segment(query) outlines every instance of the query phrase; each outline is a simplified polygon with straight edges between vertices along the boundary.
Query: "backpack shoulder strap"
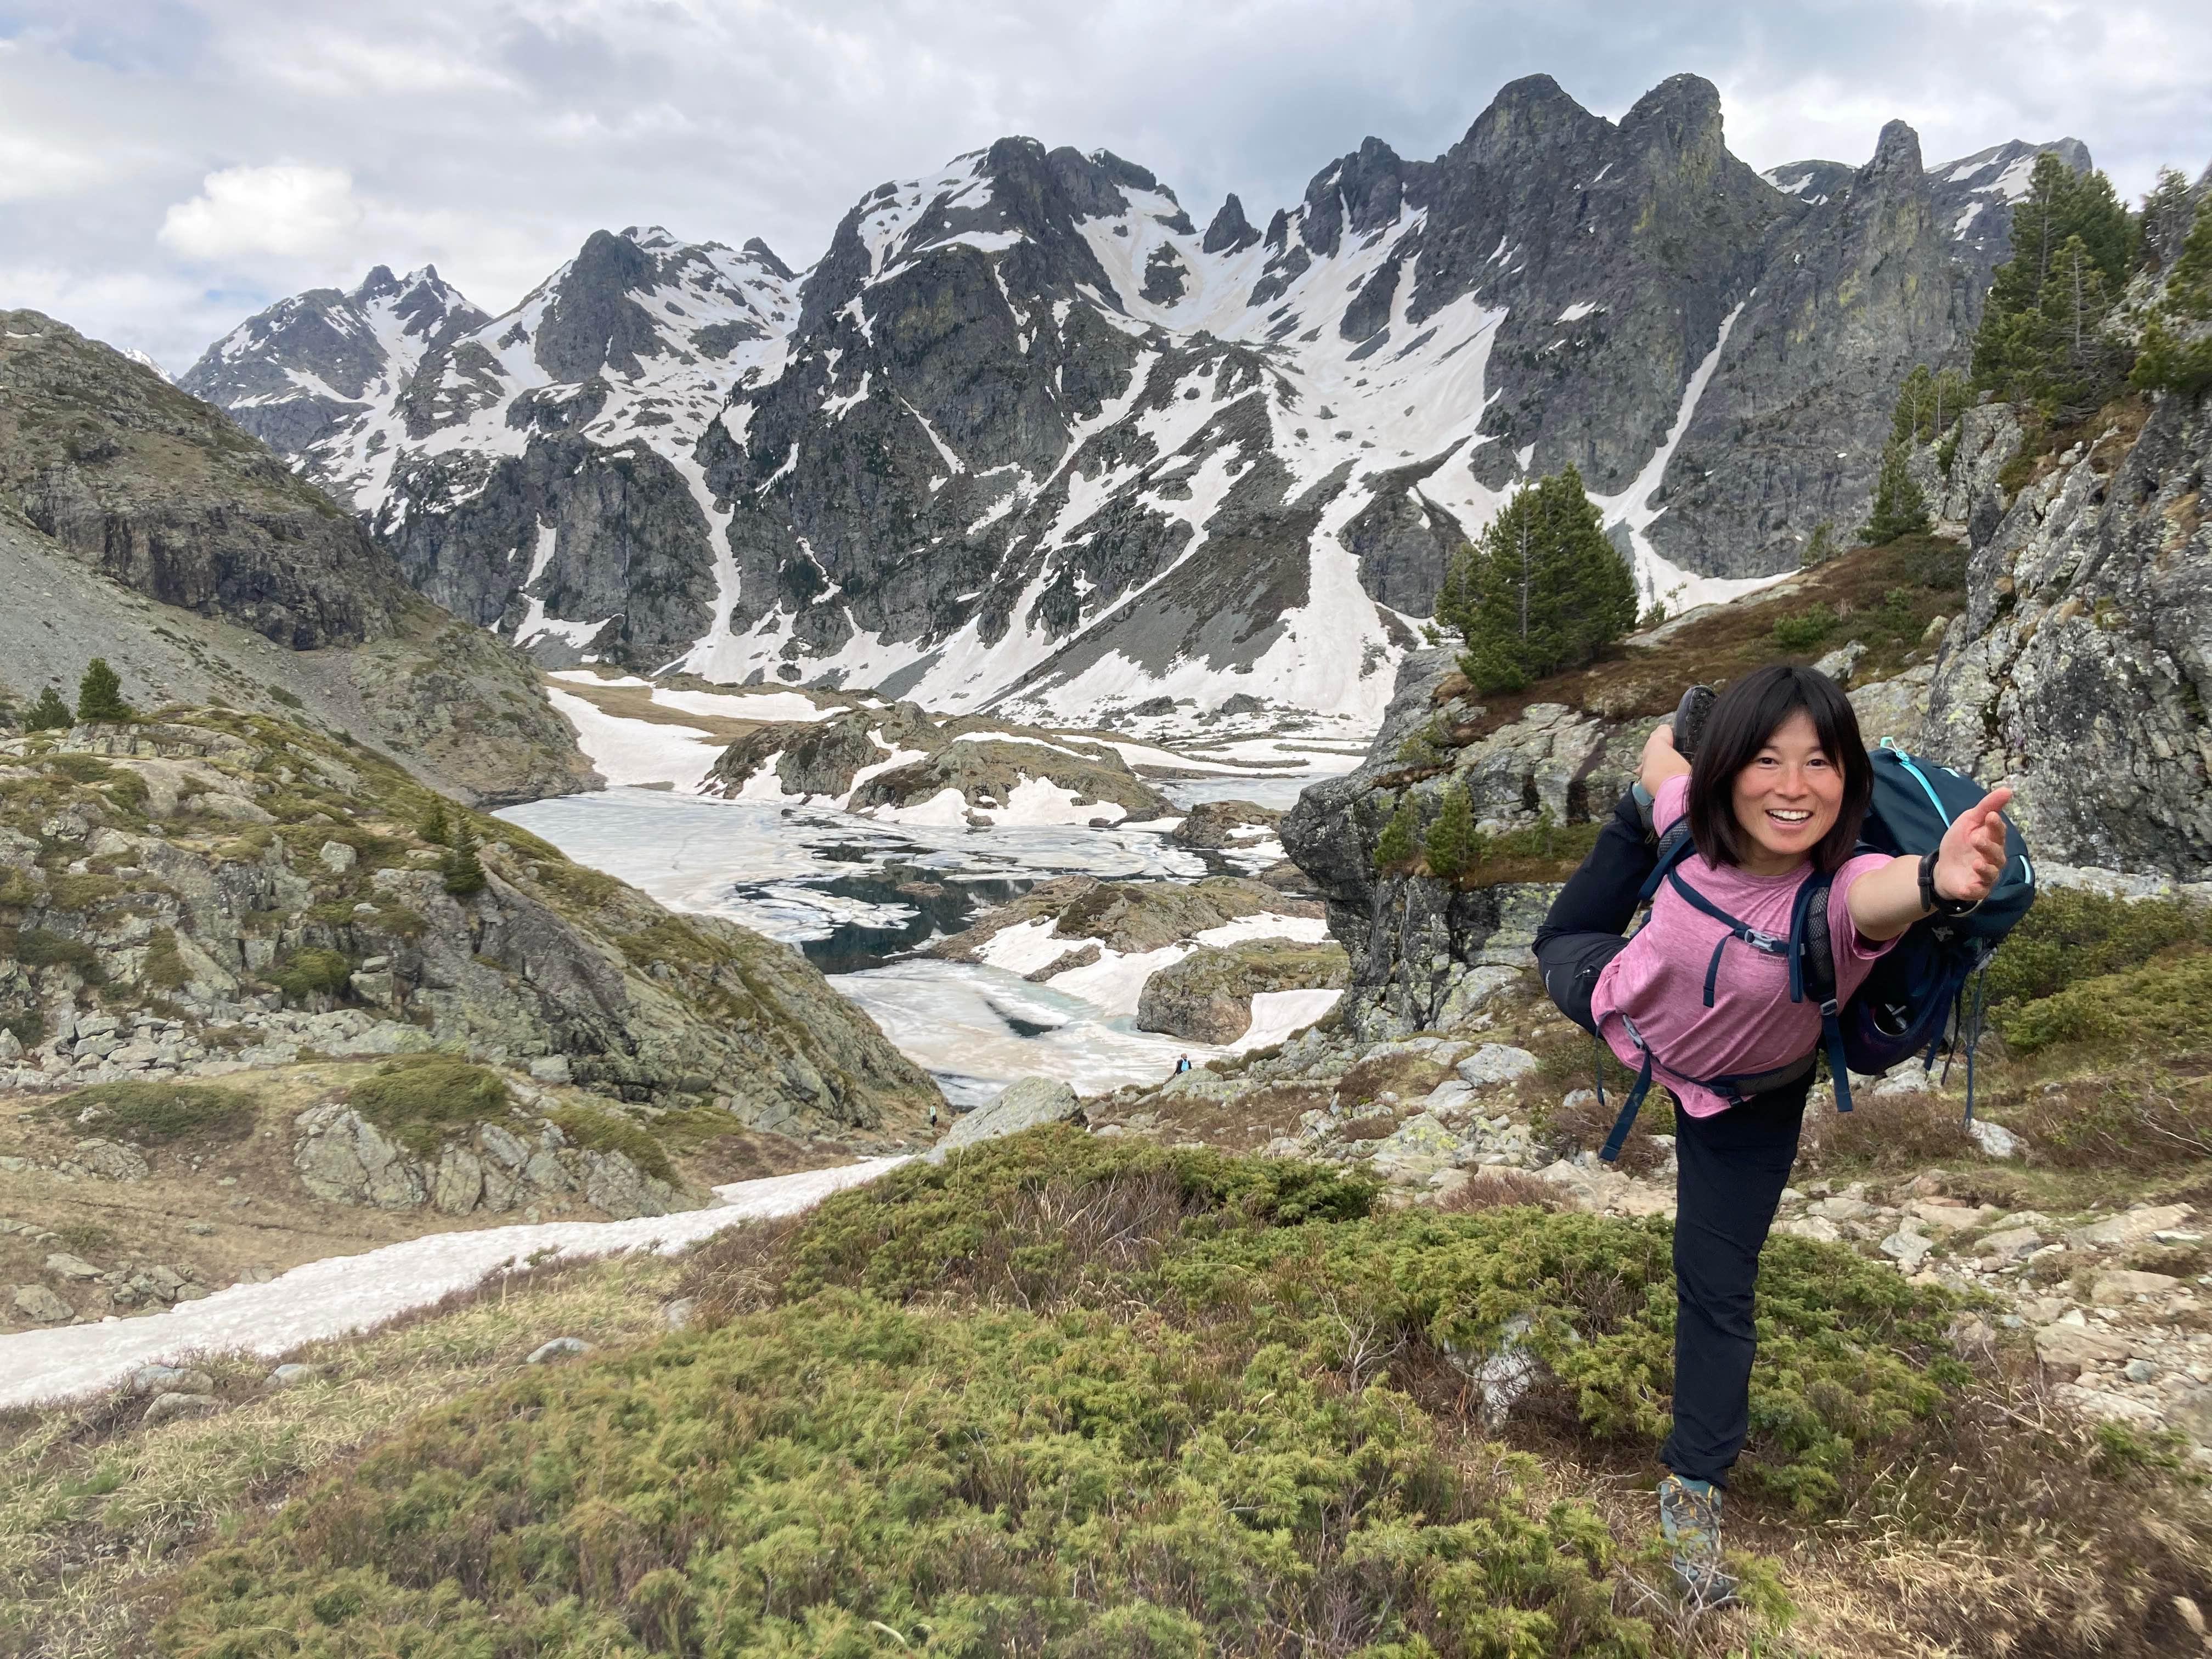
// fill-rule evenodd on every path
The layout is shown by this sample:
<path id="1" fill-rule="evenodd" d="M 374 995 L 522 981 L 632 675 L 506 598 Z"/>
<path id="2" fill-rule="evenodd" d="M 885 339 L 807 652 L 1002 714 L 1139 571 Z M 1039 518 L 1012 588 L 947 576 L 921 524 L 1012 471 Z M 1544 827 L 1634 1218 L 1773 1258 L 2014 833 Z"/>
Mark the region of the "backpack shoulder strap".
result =
<path id="1" fill-rule="evenodd" d="M 1680 861 L 1693 849 L 1686 814 L 1672 823 L 1658 838 L 1655 864 L 1639 891 L 1638 903 L 1648 903 L 1656 895 L 1661 884 Z"/>
<path id="2" fill-rule="evenodd" d="M 1839 1114 L 1852 1110 L 1848 1068 L 1845 1061 L 1836 976 L 1829 904 L 1833 873 L 1816 871 L 1801 887 L 1796 902 L 1790 960 L 1792 1001 L 1813 1000 L 1820 1009 L 1823 1040 Z"/>

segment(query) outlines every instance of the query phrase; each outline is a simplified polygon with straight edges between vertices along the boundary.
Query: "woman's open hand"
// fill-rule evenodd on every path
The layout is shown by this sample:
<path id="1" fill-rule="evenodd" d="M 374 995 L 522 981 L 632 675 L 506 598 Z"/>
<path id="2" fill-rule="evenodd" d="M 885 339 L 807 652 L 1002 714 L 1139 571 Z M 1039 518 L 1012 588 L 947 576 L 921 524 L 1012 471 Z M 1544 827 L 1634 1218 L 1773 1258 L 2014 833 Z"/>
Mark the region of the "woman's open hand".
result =
<path id="1" fill-rule="evenodd" d="M 2008 861 L 2006 825 L 2001 813 L 2014 794 L 2008 787 L 1991 790 L 1978 805 L 1960 814 L 1947 830 L 1939 848 L 1934 875 L 1934 887 L 1940 896 L 1953 901 L 1977 902 L 1987 897 L 2002 875 Z"/>

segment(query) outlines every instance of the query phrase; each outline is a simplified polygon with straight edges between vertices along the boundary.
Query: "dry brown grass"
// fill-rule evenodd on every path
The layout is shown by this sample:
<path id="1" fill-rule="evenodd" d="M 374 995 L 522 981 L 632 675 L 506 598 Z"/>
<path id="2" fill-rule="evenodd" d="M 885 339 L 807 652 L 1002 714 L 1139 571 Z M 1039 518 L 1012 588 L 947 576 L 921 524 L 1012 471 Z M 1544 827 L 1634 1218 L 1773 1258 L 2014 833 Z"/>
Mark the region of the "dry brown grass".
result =
<path id="1" fill-rule="evenodd" d="M 1983 1155 L 1965 1129 L 1960 1101 L 1932 1093 L 1877 1096 L 1870 1090 L 1855 1091 L 1853 1111 L 1838 1115 L 1825 1079 L 1814 1085 L 1801 1141 L 1801 1172 L 1841 1164 L 1886 1171 L 1979 1161 Z"/>
<path id="2" fill-rule="evenodd" d="M 270 1391 L 261 1381 L 276 1359 L 234 1355 L 202 1356 L 225 1408 L 210 1418 L 139 1429 L 145 1401 L 118 1389 L 67 1409 L 0 1413 L 0 1655 L 18 1659 L 115 1659 L 147 1651 L 150 1583 L 166 1566 L 327 1474 L 364 1445 L 458 1394 L 515 1371 L 529 1352 L 550 1335 L 578 1334 L 602 1347 L 649 1338 L 663 1328 L 659 1306 L 678 1283 L 678 1263 L 649 1254 L 501 1274 L 363 1335 L 311 1344 L 284 1357 L 327 1367 L 323 1381 Z"/>
<path id="3" fill-rule="evenodd" d="M 1855 636 L 1870 647 L 1860 674 L 1870 679 L 1897 672 L 1933 650 L 1920 644 L 1920 632 L 1936 614 L 1954 614 L 1963 599 L 1964 549 L 1933 537 L 1912 536 L 1881 547 L 1854 549 L 1798 577 L 1698 617 L 1651 643 L 1623 642 L 1608 648 L 1597 663 L 1537 681 L 1519 692 L 1483 697 L 1483 715 L 1465 732 L 1470 740 L 1513 721 L 1532 703 L 1560 702 L 1617 720 L 1671 713 L 1686 684 L 1701 682 L 1717 685 L 1771 661 L 1809 662 Z M 1817 647 L 1793 653 L 1778 648 L 1772 631 L 1777 620 L 1822 608 L 1837 617 L 1832 630 Z"/>
<path id="4" fill-rule="evenodd" d="M 1557 1186 L 1526 1171 L 1514 1169 L 1495 1168 L 1482 1170 L 1438 1202 L 1437 1208 L 1446 1212 L 1467 1212 L 1497 1207 L 1532 1206 L 1551 1211 L 1561 1207 L 1563 1195 Z"/>

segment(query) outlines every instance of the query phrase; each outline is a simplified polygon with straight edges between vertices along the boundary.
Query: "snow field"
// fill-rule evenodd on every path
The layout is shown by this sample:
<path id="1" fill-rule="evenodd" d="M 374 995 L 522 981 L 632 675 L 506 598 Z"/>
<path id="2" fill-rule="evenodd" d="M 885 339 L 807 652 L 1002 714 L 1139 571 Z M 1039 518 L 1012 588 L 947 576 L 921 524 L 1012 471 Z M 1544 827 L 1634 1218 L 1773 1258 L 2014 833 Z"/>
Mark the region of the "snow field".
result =
<path id="1" fill-rule="evenodd" d="M 0 1409 L 70 1398 L 117 1386 L 141 1365 L 235 1351 L 271 1358 L 307 1342 L 362 1332 L 523 1261 L 603 1256 L 641 1249 L 670 1255 L 738 1224 L 802 1212 L 835 1191 L 866 1182 L 907 1160 L 888 1158 L 715 1188 L 717 1204 L 706 1209 L 623 1221 L 550 1223 L 435 1234 L 356 1255 L 306 1263 L 265 1284 L 239 1284 L 160 1314 L 0 1336 Z"/>

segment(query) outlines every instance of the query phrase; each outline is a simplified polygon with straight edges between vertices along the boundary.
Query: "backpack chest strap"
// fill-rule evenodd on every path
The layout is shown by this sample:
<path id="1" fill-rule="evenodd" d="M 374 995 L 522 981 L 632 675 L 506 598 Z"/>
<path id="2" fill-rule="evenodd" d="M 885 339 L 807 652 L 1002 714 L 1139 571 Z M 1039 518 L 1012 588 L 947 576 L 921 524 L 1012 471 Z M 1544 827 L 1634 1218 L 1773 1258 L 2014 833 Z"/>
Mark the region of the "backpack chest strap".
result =
<path id="1" fill-rule="evenodd" d="M 1715 1006 L 1717 975 L 1726 945 L 1734 938 L 1765 955 L 1787 957 L 1790 953 L 1790 937 L 1755 929 L 1717 905 L 1685 881 L 1678 870 L 1670 870 L 1666 877 L 1668 884 L 1680 896 L 1698 911 L 1722 924 L 1728 931 L 1716 944 L 1704 981 L 1703 1005 L 1708 1007 Z"/>

